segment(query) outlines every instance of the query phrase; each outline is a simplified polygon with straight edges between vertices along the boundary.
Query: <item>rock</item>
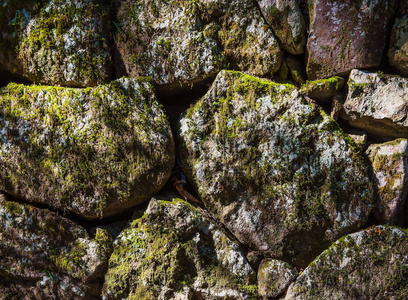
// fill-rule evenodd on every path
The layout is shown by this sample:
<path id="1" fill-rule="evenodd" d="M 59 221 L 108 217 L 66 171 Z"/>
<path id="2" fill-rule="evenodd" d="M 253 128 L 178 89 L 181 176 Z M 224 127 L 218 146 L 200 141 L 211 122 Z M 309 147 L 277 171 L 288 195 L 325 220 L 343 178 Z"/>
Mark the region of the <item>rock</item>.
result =
<path id="1" fill-rule="evenodd" d="M 408 288 L 406 282 L 408 274 L 408 244 L 407 231 L 387 226 L 378 226 L 367 230 L 351 234 L 340 239 L 311 263 L 290 287 L 285 299 L 408 299 Z"/>
<path id="2" fill-rule="evenodd" d="M 146 211 L 133 219 L 125 229 L 114 242 L 114 251 L 109 261 L 109 267 L 105 280 L 102 296 L 103 300 L 129 298 L 138 299 L 249 299 L 256 296 L 256 275 L 241 251 L 238 244 L 230 239 L 225 233 L 203 216 L 200 211 L 184 201 L 167 194 L 163 197 L 152 198 Z"/>
<path id="3" fill-rule="evenodd" d="M 257 0 L 261 11 L 267 23 L 272 27 L 275 34 L 280 41 L 282 48 L 292 54 L 297 55 L 304 53 L 306 41 L 305 22 L 302 14 L 299 8 L 297 0 Z"/>
<path id="4" fill-rule="evenodd" d="M 95 237 L 91 238 L 83 227 L 72 221 L 47 210 L 21 204 L 9 200 L 0 193 L 0 271 L 2 278 L 0 285 L 0 293 L 3 299 L 29 299 L 96 299 L 101 289 L 101 283 L 106 270 L 112 242 L 108 233 L 102 229 L 97 231 Z"/>
<path id="5" fill-rule="evenodd" d="M 304 70 L 304 66 L 302 62 L 297 58 L 293 56 L 289 55 L 286 55 L 285 60 L 286 63 L 290 72 L 292 78 L 295 82 L 299 84 L 303 84 L 305 83 Z"/>
<path id="6" fill-rule="evenodd" d="M 112 74 L 112 66 L 110 50 L 111 34 L 106 8 L 90 0 L 58 0 L 52 1 L 48 0 L 34 1 L 7 0 L 0 6 L 0 27 L 2 34 L 0 38 L 0 67 L 37 83 L 78 87 L 93 86 L 109 82 Z"/>
<path id="7" fill-rule="evenodd" d="M 338 121 L 339 116 L 344 102 L 346 97 L 345 92 L 340 92 L 335 95 L 334 96 L 332 100 L 332 105 L 330 115 L 335 121 Z"/>
<path id="8" fill-rule="evenodd" d="M 396 69 L 404 76 L 408 76 L 408 33 L 406 29 L 408 26 L 408 3 L 405 1 L 400 1 L 400 6 L 391 32 L 390 45 L 388 52 L 389 63 Z"/>
<path id="9" fill-rule="evenodd" d="M 361 150 L 365 149 L 365 148 L 367 144 L 367 135 L 364 131 L 356 129 L 348 129 L 344 131 L 351 137 L 354 142 Z"/>
<path id="10" fill-rule="evenodd" d="M 397 139 L 397 140 L 381 144 L 374 144 L 369 146 L 366 152 L 373 165 L 373 171 L 376 178 L 376 182 L 378 190 L 378 199 L 374 211 L 375 216 L 380 222 L 400 226 L 404 226 L 405 211 L 405 207 L 408 189 L 408 141 L 405 139 Z"/>
<path id="11" fill-rule="evenodd" d="M 389 139 L 403 137 L 408 137 L 408 121 L 407 117 L 408 105 L 408 79 L 397 76 L 385 75 L 380 72 L 377 73 L 359 70 L 352 70 L 348 83 L 348 95 L 341 111 L 340 116 L 347 124 L 353 127 L 362 129 L 370 135 L 372 135 L 379 139 Z"/>
<path id="12" fill-rule="evenodd" d="M 335 0 L 331 1 L 317 0 L 312 0 L 309 11 L 310 21 L 310 30 L 307 45 L 307 75 L 309 80 L 313 80 L 321 78 L 326 78 L 336 75 L 345 75 L 355 68 L 366 68 L 380 65 L 382 55 L 386 42 L 386 38 L 391 19 L 393 17 L 397 4 L 397 0 L 381 0 L 377 1 L 355 0 Z"/>
<path id="13" fill-rule="evenodd" d="M 296 270 L 287 263 L 282 261 L 270 259 L 267 259 L 262 261 L 258 271 L 258 283 L 259 295 L 264 299 L 269 299 L 273 297 L 277 297 L 286 291 L 289 286 L 296 278 L 298 276 Z"/>
<path id="14" fill-rule="evenodd" d="M 324 79 L 306 82 L 306 84 L 301 87 L 301 92 L 313 99 L 323 103 L 330 102 L 333 98 L 343 86 L 345 81 L 342 77 L 335 76 L 328 79 Z"/>
<path id="15" fill-rule="evenodd" d="M 174 144 L 170 128 L 162 108 L 157 101 L 151 83 L 144 79 L 136 80 L 123 78 L 96 88 L 78 89 L 11 84 L 0 90 L 0 189 L 16 197 L 45 204 L 66 211 L 72 211 L 84 218 L 98 218 L 113 215 L 145 201 L 162 188 L 170 175 L 174 160 Z"/>
<path id="16" fill-rule="evenodd" d="M 187 87 L 213 77 L 225 66 L 245 71 L 260 76 L 278 71 L 281 63 L 281 51 L 272 31 L 264 21 L 259 11 L 251 0 L 217 1 L 212 0 L 184 1 L 160 1 L 146 0 L 138 2 L 128 0 L 120 2 L 117 18 L 119 22 L 116 37 L 118 50 L 122 58 L 127 74 L 132 77 L 149 76 L 167 93 L 177 91 L 182 87 Z"/>
<path id="17" fill-rule="evenodd" d="M 200 198 L 209 210 L 222 221 L 239 240 L 253 250 L 261 251 L 265 256 L 286 261 L 294 265 L 306 266 L 312 259 L 340 236 L 358 229 L 365 223 L 370 212 L 373 193 L 367 169 L 355 145 L 333 120 L 315 105 L 306 101 L 294 86 L 280 84 L 231 71 L 223 71 L 217 77 L 208 93 L 181 117 L 179 133 L 181 148 L 181 164 L 190 182 L 195 184 Z"/>

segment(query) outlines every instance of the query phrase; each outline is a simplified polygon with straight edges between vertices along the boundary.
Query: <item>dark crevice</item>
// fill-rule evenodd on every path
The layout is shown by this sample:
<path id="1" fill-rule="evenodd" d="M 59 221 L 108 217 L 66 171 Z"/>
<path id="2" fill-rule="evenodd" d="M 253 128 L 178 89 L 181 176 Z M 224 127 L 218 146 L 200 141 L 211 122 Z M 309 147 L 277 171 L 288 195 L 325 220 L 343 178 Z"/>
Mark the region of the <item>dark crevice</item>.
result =
<path id="1" fill-rule="evenodd" d="M 4 87 L 8 85 L 8 84 L 12 82 L 20 84 L 28 85 L 32 83 L 32 82 L 18 75 L 5 70 L 0 70 L 0 87 Z"/>

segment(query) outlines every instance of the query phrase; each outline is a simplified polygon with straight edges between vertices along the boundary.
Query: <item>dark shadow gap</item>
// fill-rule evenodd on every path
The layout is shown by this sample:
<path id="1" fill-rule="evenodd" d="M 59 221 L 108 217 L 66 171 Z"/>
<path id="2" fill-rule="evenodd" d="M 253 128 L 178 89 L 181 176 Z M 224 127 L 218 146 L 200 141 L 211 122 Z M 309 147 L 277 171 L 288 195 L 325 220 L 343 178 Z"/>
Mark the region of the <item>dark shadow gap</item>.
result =
<path id="1" fill-rule="evenodd" d="M 9 83 L 13 82 L 19 84 L 30 85 L 32 82 L 24 78 L 23 77 L 5 70 L 0 70 L 0 87 L 4 87 L 8 85 Z"/>

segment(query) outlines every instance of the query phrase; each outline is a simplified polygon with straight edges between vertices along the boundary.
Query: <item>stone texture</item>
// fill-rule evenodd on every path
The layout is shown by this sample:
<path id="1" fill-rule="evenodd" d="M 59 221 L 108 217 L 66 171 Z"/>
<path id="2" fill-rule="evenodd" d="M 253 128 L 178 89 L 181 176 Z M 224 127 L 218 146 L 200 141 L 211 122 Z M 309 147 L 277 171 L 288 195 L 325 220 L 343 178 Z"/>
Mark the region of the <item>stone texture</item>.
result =
<path id="1" fill-rule="evenodd" d="M 288 67 L 290 75 L 295 82 L 301 85 L 306 83 L 304 72 L 304 64 L 300 61 L 299 57 L 292 56 L 287 54 L 285 57 L 285 61 Z"/>
<path id="2" fill-rule="evenodd" d="M 377 73 L 359 70 L 353 70 L 350 75 L 348 83 L 348 95 L 341 111 L 340 116 L 346 123 L 353 127 L 360 128 L 379 139 L 408 137 L 408 121 L 407 117 L 408 107 L 408 79 L 397 76 L 385 75 L 381 73 Z"/>
<path id="3" fill-rule="evenodd" d="M 324 79 L 312 81 L 309 81 L 301 87 L 301 92 L 313 99 L 323 103 L 330 102 L 333 98 L 344 85 L 345 81 L 342 77 L 335 76 L 328 79 Z"/>
<path id="4" fill-rule="evenodd" d="M 200 211 L 181 199 L 174 198 L 170 193 L 156 198 L 152 198 L 146 211 L 136 213 L 129 225 L 114 242 L 114 251 L 109 261 L 109 268 L 105 278 L 102 298 L 106 300 L 111 299 L 198 299 L 252 299 L 256 297 L 256 275 L 248 263 L 238 244 L 230 239 L 223 231 L 203 216 Z"/>
<path id="5" fill-rule="evenodd" d="M 297 0 L 257 0 L 260 9 L 267 23 L 271 26 L 283 49 L 292 54 L 297 55 L 304 53 L 306 41 L 305 23 L 304 18 L 299 8 Z"/>
<path id="6" fill-rule="evenodd" d="M 137 76 L 150 76 L 166 93 L 201 82 L 216 75 L 224 67 L 235 68 L 260 76 L 265 75 L 278 71 L 281 63 L 281 51 L 272 31 L 264 21 L 258 9 L 251 0 L 191 1 L 161 1 L 145 0 L 136 2 L 128 0 L 120 2 L 119 10 L 117 16 L 119 22 L 116 37 L 118 50 L 122 58 L 126 74 L 132 77 Z"/>
<path id="7" fill-rule="evenodd" d="M 367 168 L 350 137 L 344 134 L 337 124 L 316 105 L 307 102 L 293 86 L 280 84 L 235 72 L 222 71 L 217 77 L 208 93 L 190 109 L 180 121 L 181 163 L 190 181 L 195 184 L 200 198 L 210 211 L 217 216 L 240 241 L 254 250 L 262 251 L 267 256 L 290 262 L 294 265 L 306 266 L 314 257 L 340 236 L 356 230 L 365 223 L 370 212 L 373 195 Z"/>
<path id="8" fill-rule="evenodd" d="M 112 241 L 109 235 L 105 230 L 99 229 L 94 238 L 91 238 L 83 227 L 72 221 L 47 210 L 17 203 L 10 200 L 0 193 L 0 298 L 5 299 L 98 299 L 102 286 L 102 280 L 107 268 L 108 259 L 110 254 Z"/>
<path id="9" fill-rule="evenodd" d="M 331 1 L 319 0 L 311 0 L 311 5 L 309 10 L 310 22 L 310 29 L 307 44 L 307 75 L 310 80 L 330 77 L 334 75 L 343 75 L 355 68 L 366 68 L 380 65 L 382 55 L 386 42 L 386 38 L 390 25 L 390 21 L 393 16 L 396 9 L 397 0 L 381 0 L 377 1 L 355 0 L 335 0 Z"/>
<path id="10" fill-rule="evenodd" d="M 72 86 L 76 87 L 91 86 L 108 82 L 112 74 L 112 69 L 110 49 L 111 36 L 107 11 L 99 1 L 87 0 L 45 0 L 35 1 L 7 0 L 0 7 L 0 63 L 0 68 L 4 69 L 22 76 L 34 82 L 55 85 Z"/>
<path id="11" fill-rule="evenodd" d="M 170 128 L 163 109 L 157 101 L 150 81 L 123 78 L 96 88 L 78 89 L 11 84 L 0 90 L 0 189 L 16 197 L 46 204 L 64 211 L 71 211 L 85 218 L 97 218 L 109 216 L 146 201 L 164 185 L 170 175 L 174 160 L 174 144 Z"/>
<path id="12" fill-rule="evenodd" d="M 388 52 L 389 63 L 404 76 L 408 76 L 408 17 L 408 3 L 405 1 L 400 1 L 400 5 L 391 33 L 390 42 L 390 46 Z"/>
<path id="13" fill-rule="evenodd" d="M 298 275 L 295 269 L 287 263 L 282 261 L 270 259 L 266 259 L 261 262 L 259 267 L 258 274 L 258 285 L 259 295 L 264 299 L 276 298 L 277 297 L 286 291 L 290 284 L 290 283 L 294 281 Z"/>
<path id="14" fill-rule="evenodd" d="M 407 277 L 408 273 L 408 242 L 407 231 L 385 226 L 379 226 L 343 237 L 322 253 L 314 262 L 310 264 L 290 287 L 285 299 L 394 299 L 407 299 L 408 295 Z"/>
<path id="15" fill-rule="evenodd" d="M 374 211 L 375 216 L 383 225 L 384 223 L 401 226 L 404 226 L 405 210 L 406 201 L 408 189 L 408 141 L 405 139 L 397 139 L 397 140 L 381 144 L 374 144 L 369 146 L 366 152 L 372 163 L 378 191 L 378 199 Z"/>

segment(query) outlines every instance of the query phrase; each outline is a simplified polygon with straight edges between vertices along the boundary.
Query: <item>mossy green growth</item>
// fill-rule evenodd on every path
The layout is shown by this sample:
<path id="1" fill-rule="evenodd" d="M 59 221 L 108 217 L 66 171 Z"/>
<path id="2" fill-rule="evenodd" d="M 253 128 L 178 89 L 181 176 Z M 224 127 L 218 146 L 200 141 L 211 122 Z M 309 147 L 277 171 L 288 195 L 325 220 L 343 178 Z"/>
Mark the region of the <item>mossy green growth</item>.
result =
<path id="1" fill-rule="evenodd" d="M 99 217 L 116 212 L 115 204 L 123 208 L 134 205 L 146 200 L 163 185 L 172 167 L 174 146 L 169 126 L 162 107 L 156 100 L 151 82 L 145 78 L 137 80 L 121 79 L 97 88 L 77 89 L 43 86 L 29 86 L 10 84 L 0 91 L 0 127 L 4 129 L 0 133 L 0 152 L 1 158 L 0 185 L 2 189 L 31 201 L 41 202 L 65 210 L 73 211 L 89 218 Z"/>
<path id="2" fill-rule="evenodd" d="M 256 299 L 256 286 L 254 282 L 255 277 L 253 271 L 246 269 L 248 273 L 239 274 L 228 269 L 228 265 L 219 256 L 221 252 L 216 252 L 221 248 L 229 254 L 237 250 L 230 246 L 233 242 L 224 241 L 218 238 L 218 234 L 225 237 L 223 233 L 214 234 L 214 229 L 206 219 L 191 205 L 180 199 L 175 199 L 171 201 L 160 201 L 152 199 L 148 209 L 140 218 L 135 218 L 120 235 L 115 242 L 114 250 L 109 262 L 109 270 L 105 277 L 103 296 L 107 299 L 116 299 L 120 297 L 130 299 L 157 299 L 162 290 L 168 290 L 168 297 L 188 289 L 200 294 L 205 298 L 209 295 L 227 290 L 233 290 Z M 195 291 L 198 282 L 200 290 Z"/>
<path id="3" fill-rule="evenodd" d="M 343 87 L 345 82 L 344 78 L 338 76 L 334 76 L 327 79 L 322 79 L 311 81 L 307 81 L 301 88 L 301 92 L 306 95 L 313 99 L 326 101 L 331 100 L 332 97 Z"/>

